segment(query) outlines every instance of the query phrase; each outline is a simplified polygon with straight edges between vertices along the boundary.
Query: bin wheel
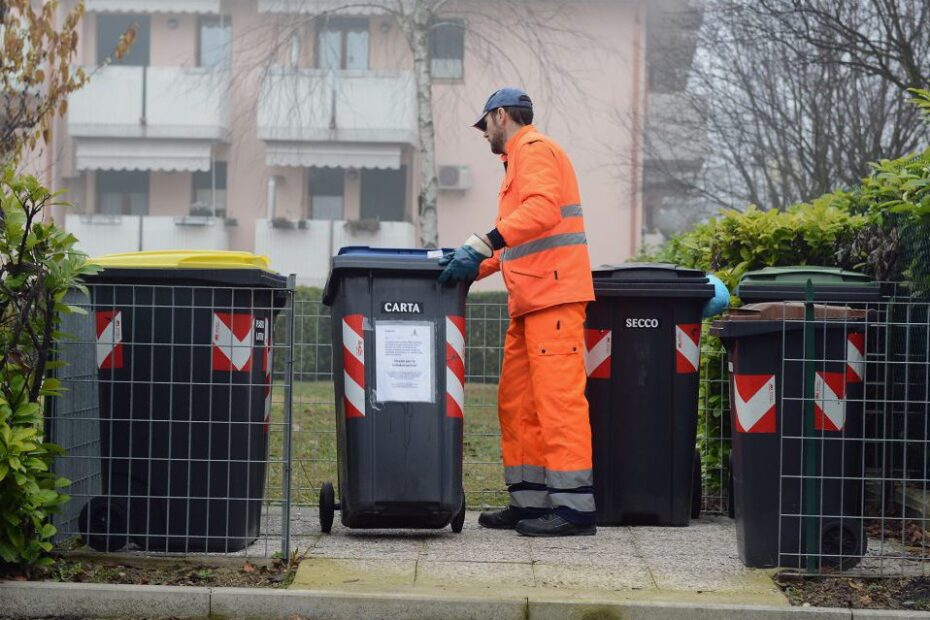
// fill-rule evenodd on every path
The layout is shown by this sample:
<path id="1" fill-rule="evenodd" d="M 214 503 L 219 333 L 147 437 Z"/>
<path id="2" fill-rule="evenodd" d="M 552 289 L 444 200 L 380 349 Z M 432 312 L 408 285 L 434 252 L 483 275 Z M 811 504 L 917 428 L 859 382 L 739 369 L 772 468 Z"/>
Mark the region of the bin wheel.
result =
<path id="1" fill-rule="evenodd" d="M 462 493 L 460 508 L 458 512 L 453 518 L 451 522 L 451 528 L 454 533 L 461 533 L 463 528 L 466 514 L 466 500 L 464 490 Z"/>
<path id="2" fill-rule="evenodd" d="M 694 453 L 693 468 L 691 515 L 692 520 L 700 517 L 702 508 L 703 492 L 703 482 L 700 452 L 696 449 Z"/>
<path id="3" fill-rule="evenodd" d="M 321 529 L 323 533 L 330 533 L 334 519 L 335 505 L 335 495 L 332 483 L 326 482 L 321 487 L 319 499 L 319 512 Z"/>
<path id="4" fill-rule="evenodd" d="M 728 515 L 731 519 L 735 519 L 735 490 L 733 470 L 732 459 L 732 452 L 728 455 L 727 466 L 728 470 L 727 483 L 727 493 Z"/>
<path id="5" fill-rule="evenodd" d="M 97 551 L 113 552 L 124 548 L 128 543 L 126 509 L 123 500 L 109 497 L 94 497 L 83 507 L 79 519 L 83 542 Z"/>
<path id="6" fill-rule="evenodd" d="M 842 570 L 850 570 L 860 563 L 867 550 L 867 538 L 864 534 L 861 521 L 849 520 L 853 523 L 843 522 L 832 522 L 824 524 L 821 529 L 821 553 L 825 556 L 821 558 L 821 565 Z"/>

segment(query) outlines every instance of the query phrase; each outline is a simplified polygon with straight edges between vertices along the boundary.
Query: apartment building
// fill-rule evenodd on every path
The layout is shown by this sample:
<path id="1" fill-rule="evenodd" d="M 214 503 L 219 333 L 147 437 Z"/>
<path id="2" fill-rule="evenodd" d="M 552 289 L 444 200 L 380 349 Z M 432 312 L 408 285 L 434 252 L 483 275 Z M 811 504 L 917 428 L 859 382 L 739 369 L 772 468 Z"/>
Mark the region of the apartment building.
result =
<path id="1" fill-rule="evenodd" d="M 122 33 L 133 26 L 137 39 L 128 55 L 95 71 L 89 84 L 71 97 L 67 114 L 37 166 L 54 188 L 67 189 L 72 208 L 55 214 L 89 254 L 162 249 L 229 249 L 255 251 L 270 257 L 275 270 L 297 274 L 301 284 L 320 285 L 326 277 L 330 256 L 344 245 L 417 246 L 417 203 L 419 176 L 417 101 L 411 49 L 396 21 L 370 4 L 330 0 L 85 0 L 87 13 L 81 25 L 80 64 L 92 69 L 104 65 Z M 593 263 L 623 262 L 639 248 L 650 215 L 643 210 L 650 201 L 643 142 L 650 123 L 662 122 L 650 111 L 651 85 L 660 85 L 667 101 L 686 74 L 694 50 L 671 60 L 675 67 L 654 68 L 648 59 L 650 3 L 630 0 L 542 0 L 569 17 L 564 24 L 545 24 L 544 36 L 535 38 L 494 27 L 496 0 L 459 0 L 448 3 L 430 33 L 430 60 L 440 192 L 437 206 L 441 246 L 456 246 L 472 231 L 484 232 L 493 226 L 502 167 L 473 123 L 490 92 L 502 85 L 523 85 L 535 99 L 538 127 L 560 141 L 573 158 L 580 181 Z M 681 0 L 697 17 L 686 30 L 699 26 L 700 10 Z M 661 198 L 652 200 L 667 209 L 669 191 L 661 188 Z M 649 80 L 651 71 L 680 78 Z M 552 46 L 553 54 L 542 54 L 534 45 Z M 482 287 L 502 288 L 495 277 Z"/>

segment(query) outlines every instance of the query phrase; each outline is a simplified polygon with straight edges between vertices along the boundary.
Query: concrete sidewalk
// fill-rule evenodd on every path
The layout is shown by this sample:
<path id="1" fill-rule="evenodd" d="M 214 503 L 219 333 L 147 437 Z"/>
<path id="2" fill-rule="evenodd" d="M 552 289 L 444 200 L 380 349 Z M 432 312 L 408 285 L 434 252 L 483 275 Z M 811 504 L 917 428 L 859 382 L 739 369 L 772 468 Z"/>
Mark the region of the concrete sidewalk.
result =
<path id="1" fill-rule="evenodd" d="M 439 594 L 474 597 L 516 596 L 544 600 L 633 600 L 690 603 L 717 603 L 786 606 L 789 602 L 771 580 L 771 571 L 745 569 L 737 558 L 734 521 L 719 516 L 699 519 L 686 528 L 627 527 L 600 528 L 597 536 L 560 539 L 530 539 L 509 531 L 487 530 L 476 525 L 478 513 L 469 513 L 462 534 L 453 534 L 449 529 L 434 532 L 349 530 L 335 523 L 332 534 L 300 537 L 297 545 L 304 556 L 292 588 L 327 592 Z M 320 531 L 312 526 L 317 517 L 311 509 L 300 514 L 301 532 Z"/>

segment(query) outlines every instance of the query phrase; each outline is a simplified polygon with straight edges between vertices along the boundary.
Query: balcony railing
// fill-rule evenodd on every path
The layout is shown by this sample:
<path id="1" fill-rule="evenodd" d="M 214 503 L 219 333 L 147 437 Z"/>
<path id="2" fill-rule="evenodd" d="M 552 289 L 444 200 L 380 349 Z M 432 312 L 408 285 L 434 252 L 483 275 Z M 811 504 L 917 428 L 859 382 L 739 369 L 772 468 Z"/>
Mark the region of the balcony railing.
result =
<path id="1" fill-rule="evenodd" d="M 331 71 L 300 69 L 276 68 L 270 70 L 263 80 L 258 109 L 258 134 L 261 139 L 270 141 L 325 142 L 334 141 L 416 144 L 416 95 L 412 71 Z"/>
<path id="2" fill-rule="evenodd" d="M 67 214 L 64 227 L 78 239 L 77 248 L 92 257 L 106 254 L 139 251 L 179 249 L 224 250 L 229 249 L 229 236 L 225 220 L 219 218 L 197 217 L 113 215 L 96 214 L 92 215 Z"/>
<path id="3" fill-rule="evenodd" d="M 355 227 L 343 220 L 304 220 L 292 223 L 286 227 L 274 225 L 267 219 L 256 220 L 255 237 L 255 252 L 269 257 L 273 269 L 280 273 L 297 274 L 299 285 L 320 286 L 325 282 L 330 266 L 330 258 L 342 247 L 354 245 L 365 245 L 375 247 L 414 247 L 416 243 L 415 226 L 408 222 L 379 222 L 374 230 L 365 230 Z"/>
<path id="4" fill-rule="evenodd" d="M 72 95 L 69 103 L 68 132 L 74 137 L 169 138 L 226 140 L 229 133 L 229 71 L 200 68 L 118 66 L 109 66 L 95 72 L 86 86 Z"/>

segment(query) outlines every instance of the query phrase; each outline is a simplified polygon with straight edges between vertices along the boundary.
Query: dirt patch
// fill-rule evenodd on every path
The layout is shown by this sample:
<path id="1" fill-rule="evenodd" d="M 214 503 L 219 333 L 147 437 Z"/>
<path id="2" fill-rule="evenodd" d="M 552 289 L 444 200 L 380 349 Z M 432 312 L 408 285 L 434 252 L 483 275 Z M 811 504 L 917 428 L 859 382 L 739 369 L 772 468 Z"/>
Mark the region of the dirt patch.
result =
<path id="1" fill-rule="evenodd" d="M 864 578 L 821 577 L 800 577 L 788 575 L 778 575 L 775 580 L 793 606 L 807 605 L 821 607 L 876 609 L 895 609 L 925 611 L 930 611 L 930 578 L 925 577 L 868 579 Z"/>
<path id="2" fill-rule="evenodd" d="M 163 559 L 116 560 L 92 558 L 78 558 L 58 557 L 52 567 L 24 571 L 0 566 L 0 580 L 23 581 L 44 581 L 105 584 L 190 586 L 213 587 L 250 587 L 285 588 L 292 582 L 300 558 L 292 558 L 291 563 L 281 559 L 262 561 L 218 562 Z"/>

